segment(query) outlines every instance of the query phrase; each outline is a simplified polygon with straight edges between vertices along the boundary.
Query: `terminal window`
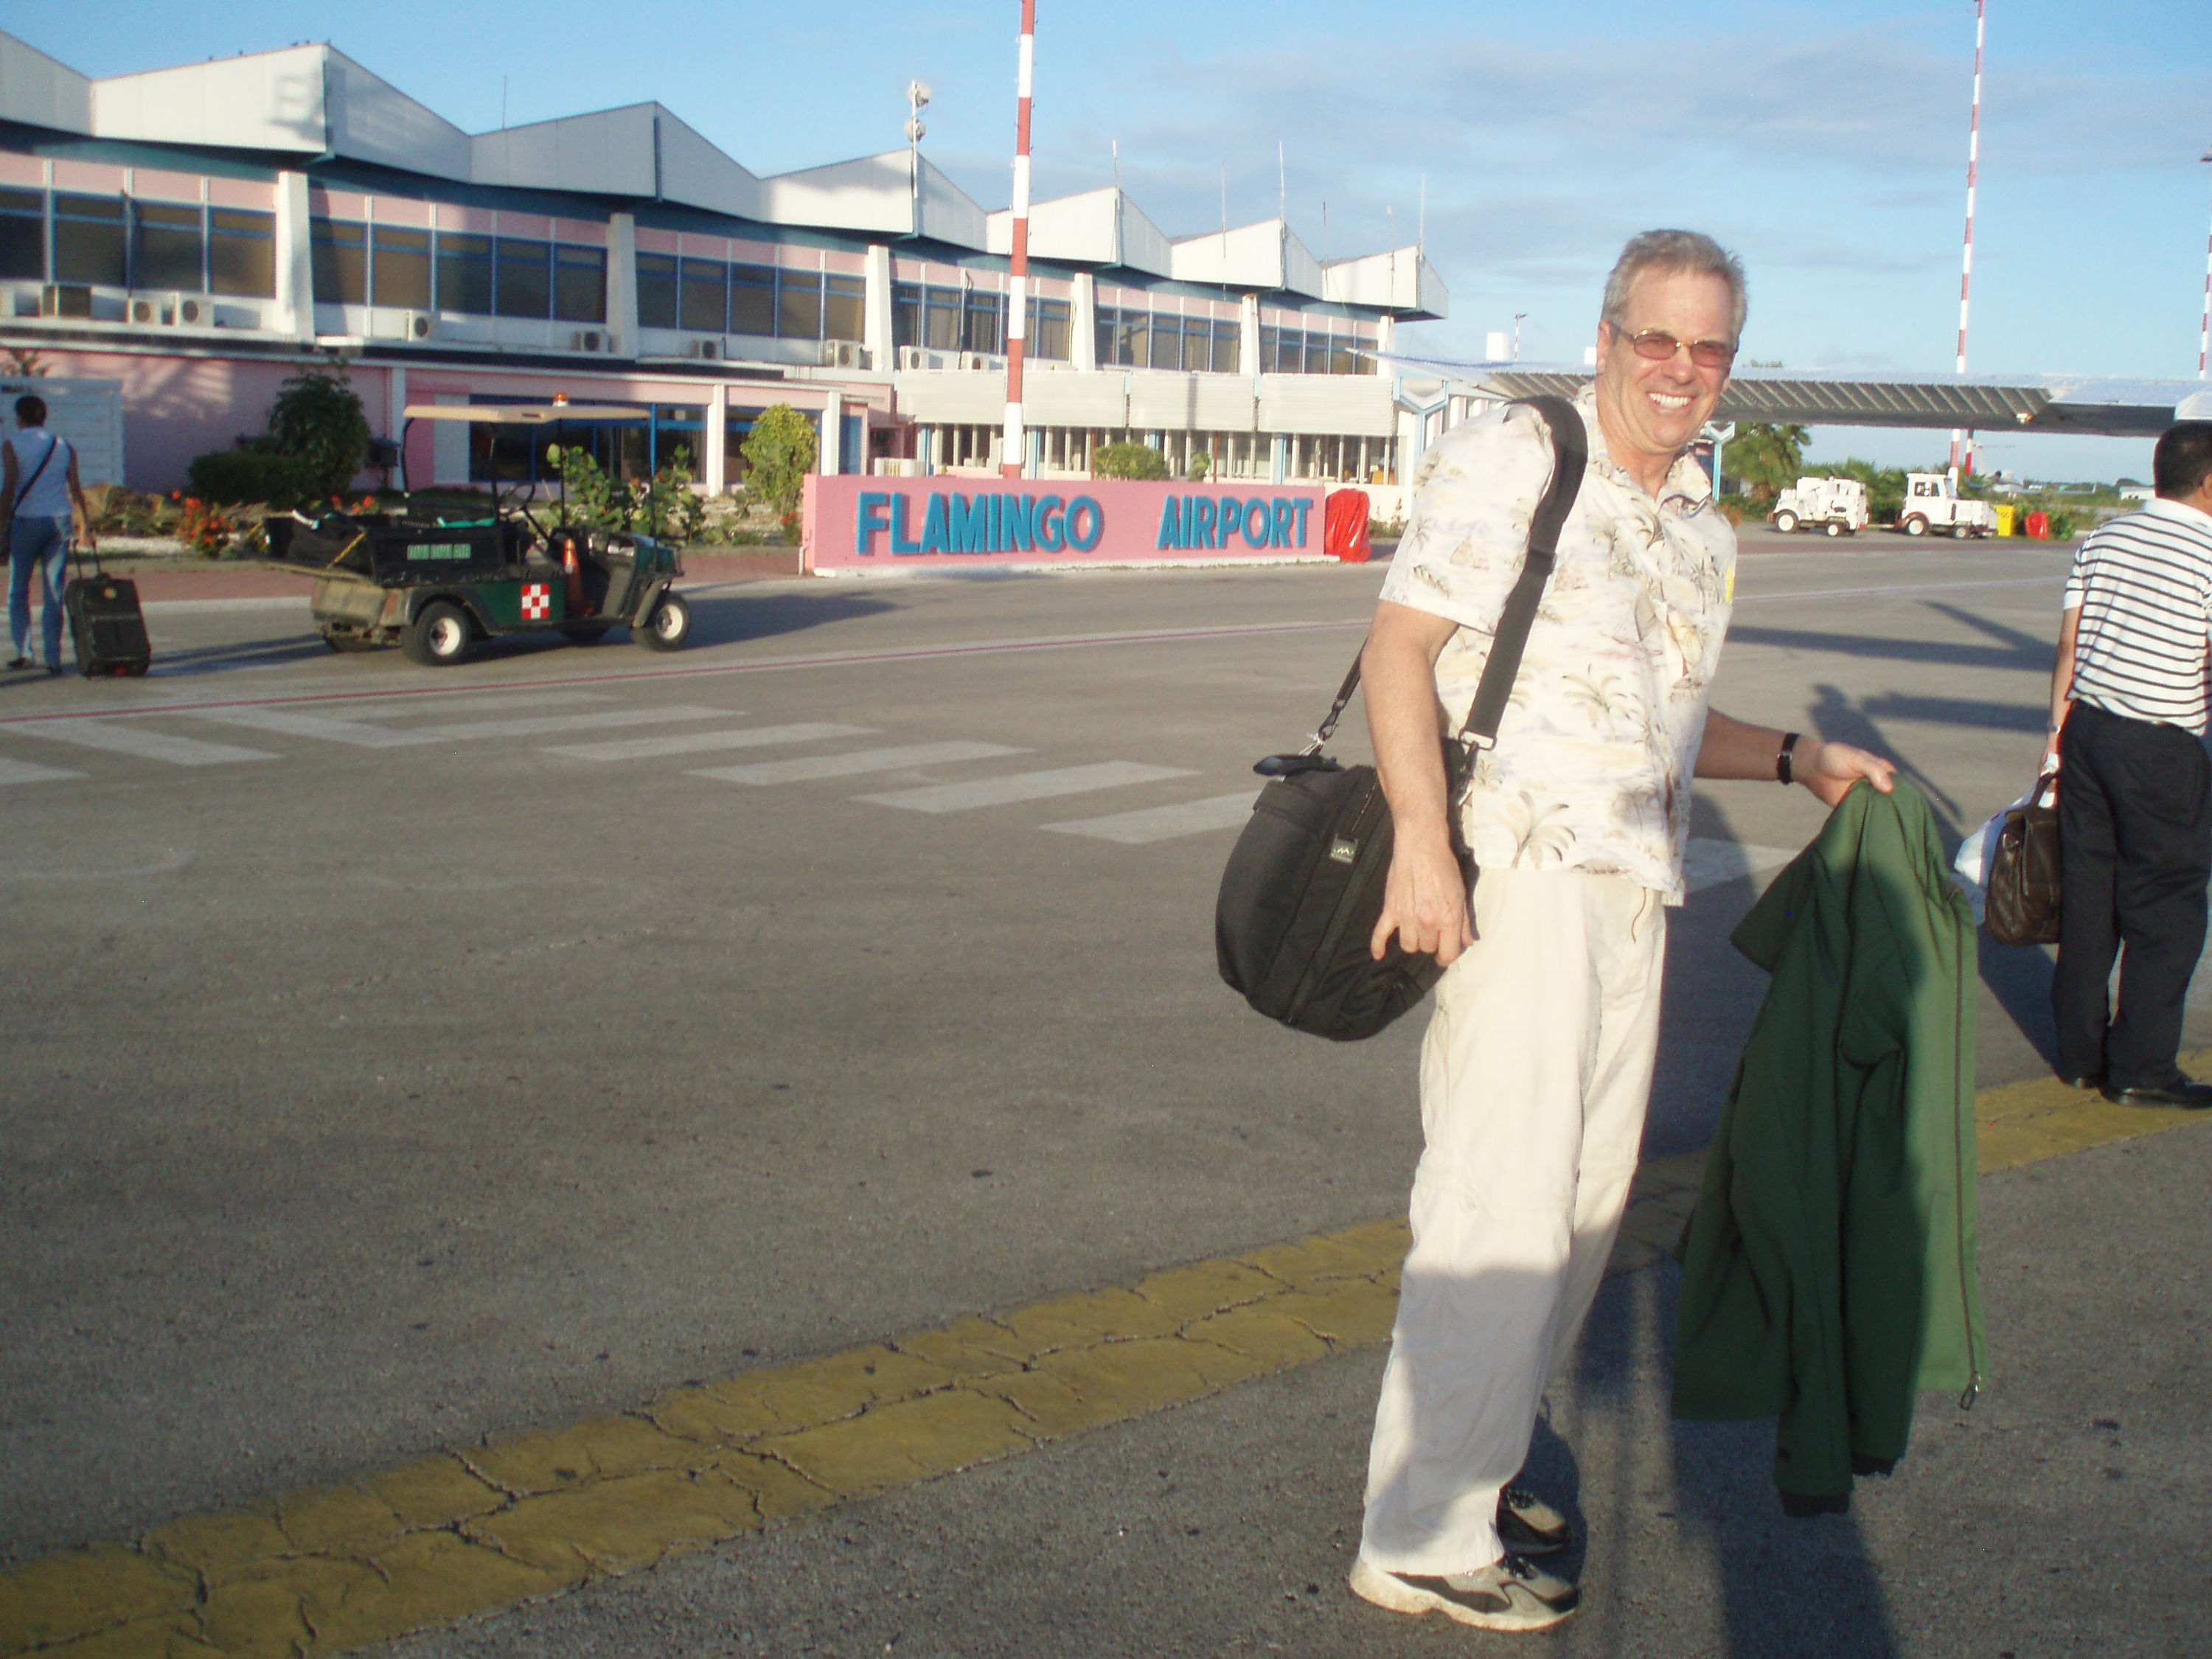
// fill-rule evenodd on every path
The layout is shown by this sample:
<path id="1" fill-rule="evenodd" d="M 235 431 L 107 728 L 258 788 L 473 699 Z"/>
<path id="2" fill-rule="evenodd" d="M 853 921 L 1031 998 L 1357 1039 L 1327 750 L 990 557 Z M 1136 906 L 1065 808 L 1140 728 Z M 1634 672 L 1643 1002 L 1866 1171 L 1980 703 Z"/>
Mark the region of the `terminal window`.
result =
<path id="1" fill-rule="evenodd" d="M 274 214 L 263 212 L 216 208 L 210 210 L 208 246 L 209 290 L 215 294 L 246 297 L 273 298 L 276 293 Z"/>
<path id="2" fill-rule="evenodd" d="M 1375 363 L 1366 341 L 1348 331 L 1333 333 L 1326 327 L 1316 330 L 1300 330 L 1262 325 L 1261 351 L 1262 371 L 1275 374 L 1353 374 L 1373 373 Z"/>
<path id="3" fill-rule="evenodd" d="M 1197 373 L 1236 373 L 1240 359 L 1239 325 L 1234 320 L 1182 316 L 1173 313 L 1144 311 L 1128 307 L 1101 307 L 1097 316 L 1097 343 L 1099 365 L 1164 369 Z"/>
<path id="4" fill-rule="evenodd" d="M 1070 354 L 1071 305 L 1069 301 L 1039 298 L 1032 299 L 1028 323 L 1027 355 L 1050 361 L 1067 361 Z"/>
<path id="5" fill-rule="evenodd" d="M 358 223 L 315 218 L 310 226 L 314 298 L 325 303 L 367 304 L 368 293 L 367 226 Z"/>
<path id="6" fill-rule="evenodd" d="M 128 285 L 125 205 L 121 198 L 58 193 L 53 198 L 53 280 L 58 283 L 124 287 Z"/>
<path id="7" fill-rule="evenodd" d="M 431 305 L 431 238 L 428 231 L 377 226 L 371 230 L 371 301 L 377 306 L 427 310 Z"/>
<path id="8" fill-rule="evenodd" d="M 203 270 L 204 244 L 200 206 L 143 203 L 135 204 L 134 286 L 142 289 L 163 289 L 198 292 L 205 287 Z"/>
<path id="9" fill-rule="evenodd" d="M 636 256 L 640 325 L 704 332 L 808 340 L 861 338 L 865 328 L 865 280 L 807 270 L 641 253 Z"/>
<path id="10" fill-rule="evenodd" d="M 457 234 L 440 234 L 436 247 L 437 302 L 441 310 L 474 314 L 489 314 L 493 309 L 492 240 L 489 236 Z"/>
<path id="11" fill-rule="evenodd" d="M 606 258 L 604 249 L 556 243 L 554 247 L 554 316 L 556 320 L 575 322 L 604 322 L 606 310 Z"/>
<path id="12" fill-rule="evenodd" d="M 920 346 L 937 351 L 998 353 L 1005 349 L 1006 295 L 991 291 L 940 285 L 896 283 L 893 291 L 894 344 L 900 346 Z"/>
<path id="13" fill-rule="evenodd" d="M 541 241 L 501 238 L 495 250 L 495 301 L 498 315 L 544 319 L 550 316 L 552 295 L 550 243 Z"/>
<path id="14" fill-rule="evenodd" d="M 39 280 L 46 277 L 46 202 L 41 191 L 0 190 L 0 277 Z"/>

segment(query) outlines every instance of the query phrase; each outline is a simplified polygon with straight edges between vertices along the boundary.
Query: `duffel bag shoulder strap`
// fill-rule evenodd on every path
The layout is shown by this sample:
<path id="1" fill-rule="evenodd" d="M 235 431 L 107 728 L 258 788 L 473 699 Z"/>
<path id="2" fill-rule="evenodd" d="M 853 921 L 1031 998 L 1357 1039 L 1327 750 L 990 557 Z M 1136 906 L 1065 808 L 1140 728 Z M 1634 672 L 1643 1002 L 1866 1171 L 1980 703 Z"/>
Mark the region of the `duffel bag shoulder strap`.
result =
<path id="1" fill-rule="evenodd" d="M 1581 415 L 1571 401 L 1556 396 L 1542 395 L 1512 400 L 1535 409 L 1547 424 L 1554 453 L 1552 475 L 1532 518 L 1529 541 L 1522 571 L 1503 608 L 1497 633 L 1468 715 L 1455 739 L 1468 750 L 1494 746 L 1498 724 L 1509 700 L 1534 617 L 1554 565 L 1559 538 L 1578 494 L 1588 461 L 1588 436 Z M 1357 653 L 1325 719 L 1312 735 L 1306 753 L 1317 753 L 1332 734 L 1361 681 L 1360 653 Z"/>
<path id="2" fill-rule="evenodd" d="M 1533 515 L 1528 545 L 1521 574 L 1509 594 L 1468 716 L 1458 734 L 1459 742 L 1470 750 L 1494 747 L 1498 726 L 1510 695 L 1536 611 L 1554 566 L 1559 538 L 1578 494 L 1589 459 L 1587 432 L 1579 411 L 1565 398 L 1547 395 L 1514 400 L 1534 407 L 1546 422 L 1552 440 L 1554 460 L 1552 476 Z"/>

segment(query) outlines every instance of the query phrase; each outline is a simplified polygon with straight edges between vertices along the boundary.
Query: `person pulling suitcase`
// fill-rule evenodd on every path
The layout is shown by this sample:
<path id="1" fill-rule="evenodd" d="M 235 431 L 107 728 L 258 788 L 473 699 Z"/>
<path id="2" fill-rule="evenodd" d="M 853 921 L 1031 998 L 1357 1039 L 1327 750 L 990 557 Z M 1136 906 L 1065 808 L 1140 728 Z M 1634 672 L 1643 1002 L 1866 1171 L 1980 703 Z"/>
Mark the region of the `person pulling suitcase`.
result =
<path id="1" fill-rule="evenodd" d="M 69 445 L 45 428 L 48 410 L 43 399 L 27 393 L 14 405 L 19 430 L 0 443 L 0 493 L 9 504 L 7 533 L 10 576 L 9 616 L 14 653 L 8 670 L 29 669 L 29 589 L 34 571 L 41 580 L 41 632 L 46 670 L 51 676 L 61 673 L 60 643 L 72 507 L 84 542 L 96 549 L 96 539 L 79 478 L 76 455 Z"/>

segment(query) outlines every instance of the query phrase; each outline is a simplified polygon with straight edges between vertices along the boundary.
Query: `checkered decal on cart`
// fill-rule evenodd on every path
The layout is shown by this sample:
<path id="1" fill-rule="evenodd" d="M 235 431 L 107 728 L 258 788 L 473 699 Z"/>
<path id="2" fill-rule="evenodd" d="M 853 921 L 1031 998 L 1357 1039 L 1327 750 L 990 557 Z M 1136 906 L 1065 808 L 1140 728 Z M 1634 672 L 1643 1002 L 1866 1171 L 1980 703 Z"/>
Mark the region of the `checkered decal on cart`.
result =
<path id="1" fill-rule="evenodd" d="M 521 590 L 520 615 L 526 620 L 544 619 L 550 614 L 550 586 L 544 583 L 526 583 Z"/>

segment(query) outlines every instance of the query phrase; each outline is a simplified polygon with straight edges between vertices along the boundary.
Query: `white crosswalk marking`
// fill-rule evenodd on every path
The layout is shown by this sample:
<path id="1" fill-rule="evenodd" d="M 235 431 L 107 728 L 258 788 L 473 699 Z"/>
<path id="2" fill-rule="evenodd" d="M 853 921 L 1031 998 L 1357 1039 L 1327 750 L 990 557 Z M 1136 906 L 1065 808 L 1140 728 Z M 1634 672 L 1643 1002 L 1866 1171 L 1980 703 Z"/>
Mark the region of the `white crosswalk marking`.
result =
<path id="1" fill-rule="evenodd" d="M 195 711 L 192 718 L 258 730 L 325 740 L 362 748 L 389 748 L 428 743 L 435 739 L 423 732 L 398 730 L 359 720 L 337 719 L 295 708 L 244 708 Z"/>
<path id="2" fill-rule="evenodd" d="M 1189 769 L 1122 762 L 1111 762 L 964 782 L 938 785 L 856 797 L 859 800 L 933 813 L 947 813 L 1192 775 Z"/>
<path id="3" fill-rule="evenodd" d="M 610 762 L 724 750 L 750 748 L 873 734 L 876 729 L 823 722 L 814 722 L 611 741 L 605 743 L 547 747 L 542 752 L 565 757 L 597 762 Z"/>
<path id="4" fill-rule="evenodd" d="M 1045 830 L 1130 845 L 1141 845 L 1184 836 L 1240 827 L 1249 818 L 1257 789 L 1247 788 L 1233 793 L 1166 806 L 1139 810 L 1085 820 L 1056 823 L 1042 826 Z"/>
<path id="5" fill-rule="evenodd" d="M 21 734 L 174 765 L 198 766 L 280 758 L 272 752 L 209 742 L 155 731 L 137 724 L 111 724 L 87 718 L 22 724 L 12 729 Z"/>
<path id="6" fill-rule="evenodd" d="M 1031 752 L 1024 749 L 981 742 L 946 741 L 697 770 L 692 775 L 753 785 L 770 785 L 818 780 L 975 759 L 993 758 Z"/>
<path id="7" fill-rule="evenodd" d="M 0 786 L 79 778 L 87 775 L 82 773 L 46 767 L 29 763 L 0 758 Z"/>
<path id="8" fill-rule="evenodd" d="M 525 688 L 507 690 L 412 694 L 385 696 L 345 696 L 318 701 L 318 705 L 335 718 L 379 717 L 417 714 L 448 717 L 481 714 L 513 714 L 521 709 L 544 710 L 611 701 L 605 694 Z"/>
<path id="9" fill-rule="evenodd" d="M 1796 856 L 1796 851 L 1730 842 L 1715 838 L 1692 837 L 1686 844 L 1684 863 L 1685 885 L 1690 893 L 1774 869 Z"/>
<path id="10" fill-rule="evenodd" d="M 686 705 L 671 705 L 660 708 L 621 709 L 579 714 L 540 716 L 477 721 L 412 728 L 418 736 L 429 740 L 446 741 L 502 737 L 523 737 L 701 720 L 730 718 L 734 710 Z"/>

